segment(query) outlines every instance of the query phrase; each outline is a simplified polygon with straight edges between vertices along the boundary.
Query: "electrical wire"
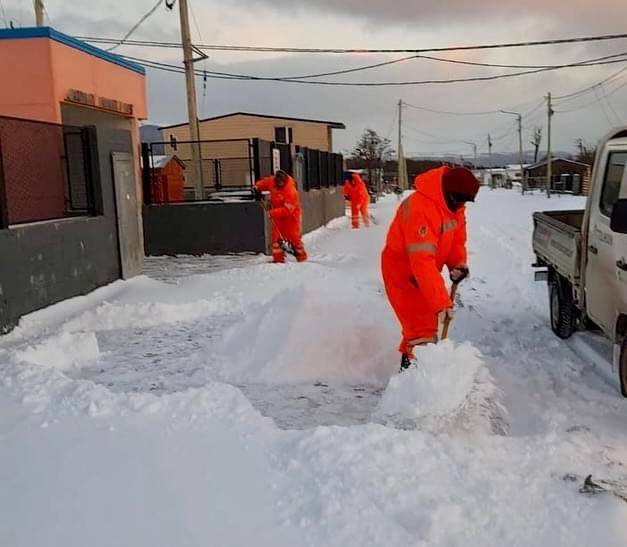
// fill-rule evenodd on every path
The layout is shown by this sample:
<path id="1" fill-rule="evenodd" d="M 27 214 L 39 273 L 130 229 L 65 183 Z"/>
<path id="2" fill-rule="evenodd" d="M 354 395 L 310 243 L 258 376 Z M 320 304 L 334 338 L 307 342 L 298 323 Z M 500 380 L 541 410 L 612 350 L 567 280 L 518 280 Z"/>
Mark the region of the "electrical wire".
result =
<path id="1" fill-rule="evenodd" d="M 603 102 L 600 97 L 598 92 L 598 88 L 594 89 L 595 96 L 597 99 L 597 103 L 600 108 L 605 116 L 609 126 L 612 126 L 613 124 Z"/>
<path id="2" fill-rule="evenodd" d="M 565 110 L 554 110 L 555 113 L 559 113 L 561 114 L 565 113 L 569 113 L 581 110 L 597 104 L 598 100 L 593 101 L 580 106 Z M 610 92 L 605 95 L 608 97 L 613 95 L 620 90 L 627 86 L 627 82 L 624 83 Z"/>
<path id="3" fill-rule="evenodd" d="M 411 53 L 415 54 L 435 52 L 483 50 L 569 44 L 615 40 L 627 38 L 627 33 L 623 33 L 558 39 L 492 44 L 405 49 L 401 48 L 389 49 L 343 48 L 312 48 L 225 45 L 197 44 L 197 49 L 224 51 L 303 53 L 365 54 L 380 53 Z M 121 40 L 130 45 L 153 47 L 168 47 L 181 48 L 182 44 L 178 42 L 140 41 Z M 117 43 L 121 41 L 113 38 L 80 36 L 79 39 L 95 43 Z"/>
<path id="4" fill-rule="evenodd" d="M 516 77 L 569 68 L 585 67 L 619 63 L 627 62 L 627 58 L 620 59 L 600 60 L 607 57 L 554 66 L 547 68 L 502 74 L 464 78 L 408 81 L 368 82 L 341 82 L 297 79 L 289 79 L 278 77 L 269 77 L 213 71 L 205 71 L 209 78 L 242 80 L 247 81 L 266 81 L 329 86 L 368 87 L 375 87 L 421 85 L 431 85 L 474 82 L 483 82 Z M 141 65 L 177 72 L 184 72 L 181 67 L 135 57 L 122 55 L 123 58 L 136 62 Z"/>
<path id="5" fill-rule="evenodd" d="M 623 68 L 606 78 L 602 80 L 577 91 L 567 94 L 553 97 L 553 101 L 562 101 L 569 100 L 578 96 L 589 92 L 593 90 L 598 86 L 609 82 L 618 77 L 627 71 L 627 67 L 623 67 Z"/>
<path id="6" fill-rule="evenodd" d="M 118 47 L 126 43 L 130 37 L 147 19 L 153 15 L 163 2 L 163 0 L 158 0 L 154 6 L 136 22 L 124 36 L 123 38 L 118 41 L 114 42 L 113 46 L 107 49 L 107 51 L 113 51 Z"/>
<path id="7" fill-rule="evenodd" d="M 622 117 L 618 114 L 610 100 L 607 94 L 607 92 L 605 86 L 601 85 L 599 88 L 606 103 L 616 119 L 618 120 L 619 124 L 623 124 L 624 123 Z"/>

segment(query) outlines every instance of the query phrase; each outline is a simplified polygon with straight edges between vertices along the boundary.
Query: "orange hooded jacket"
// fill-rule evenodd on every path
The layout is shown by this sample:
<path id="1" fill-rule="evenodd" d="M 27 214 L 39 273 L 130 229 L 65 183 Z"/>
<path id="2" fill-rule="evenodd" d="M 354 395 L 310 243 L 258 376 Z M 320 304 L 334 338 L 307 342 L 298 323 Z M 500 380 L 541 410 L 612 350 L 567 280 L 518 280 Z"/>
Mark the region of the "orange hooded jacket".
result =
<path id="1" fill-rule="evenodd" d="M 292 177 L 288 175 L 285 184 L 282 188 L 278 188 L 274 176 L 265 177 L 257 182 L 255 186 L 259 191 L 270 191 L 270 202 L 271 206 L 270 215 L 274 220 L 283 221 L 294 221 L 300 224 L 301 218 L 301 209 L 299 196 L 295 181 Z"/>
<path id="2" fill-rule="evenodd" d="M 386 270 L 392 273 L 390 281 L 401 286 L 409 281 L 419 288 L 432 314 L 453 306 L 440 271 L 446 265 L 452 269 L 467 262 L 465 208 L 463 207 L 454 213 L 450 211 L 446 203 L 442 189 L 442 177 L 448 167 L 431 170 L 417 177 L 415 183 L 416 191 L 402 202 L 389 229 L 383 256 Z"/>
<path id="3" fill-rule="evenodd" d="M 369 201 L 370 197 L 365 183 L 358 173 L 352 173 L 352 185 L 350 180 L 346 181 L 343 188 L 343 195 L 356 205 L 367 204 Z"/>

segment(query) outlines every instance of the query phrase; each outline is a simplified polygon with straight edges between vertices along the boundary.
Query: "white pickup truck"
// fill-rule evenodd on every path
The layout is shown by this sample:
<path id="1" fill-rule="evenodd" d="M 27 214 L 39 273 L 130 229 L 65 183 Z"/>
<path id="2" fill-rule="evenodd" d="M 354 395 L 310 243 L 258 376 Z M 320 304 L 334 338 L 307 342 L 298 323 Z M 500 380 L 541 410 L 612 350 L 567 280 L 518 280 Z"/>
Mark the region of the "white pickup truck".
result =
<path id="1" fill-rule="evenodd" d="M 613 343 L 613 372 L 618 375 L 623 396 L 627 397 L 627 127 L 614 130 L 600 142 L 592 174 L 590 193 L 584 210 L 534 213 L 533 249 L 537 259 L 535 266 L 545 270 L 536 273 L 536 279 L 547 279 L 549 287 L 550 318 L 553 331 L 561 338 L 569 338 L 576 329 L 597 328 Z"/>

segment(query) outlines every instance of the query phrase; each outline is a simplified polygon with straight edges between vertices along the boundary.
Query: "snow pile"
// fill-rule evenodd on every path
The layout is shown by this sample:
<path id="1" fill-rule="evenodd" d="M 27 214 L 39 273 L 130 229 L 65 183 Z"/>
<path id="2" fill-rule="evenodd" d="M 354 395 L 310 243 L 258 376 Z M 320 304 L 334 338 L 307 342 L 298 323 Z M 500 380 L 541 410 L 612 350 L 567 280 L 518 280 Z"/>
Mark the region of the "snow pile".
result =
<path id="1" fill-rule="evenodd" d="M 93 310 L 89 310 L 66 322 L 63 327 L 68 332 L 88 330 L 108 330 L 154 326 L 164 324 L 195 320 L 228 309 L 228 300 L 222 296 L 216 296 L 210 299 L 201 299 L 190 302 L 171 303 L 163 302 L 147 302 L 127 304 L 121 304 L 104 302 Z"/>
<path id="2" fill-rule="evenodd" d="M 375 419 L 384 423 L 392 423 L 402 428 L 416 428 L 438 430 L 457 425 L 469 429 L 482 428 L 488 432 L 504 433 L 503 409 L 498 402 L 498 389 L 478 350 L 468 343 L 457 345 L 449 339 L 437 345 L 432 344 L 414 349 L 418 364 L 400 374 L 392 376 L 375 413 Z"/>
<path id="3" fill-rule="evenodd" d="M 379 318 L 368 314 L 366 309 L 358 304 L 359 292 L 349 286 L 335 287 L 329 282 L 326 288 L 300 286 L 281 291 L 267 302 L 247 309 L 245 318 L 227 331 L 224 338 L 222 376 L 232 382 L 253 381 L 269 383 L 311 383 L 318 381 L 383 385 L 394 368 L 395 354 L 389 343 L 390 331 L 380 327 Z"/>
<path id="4" fill-rule="evenodd" d="M 62 370 L 67 370 L 79 366 L 98 357 L 99 349 L 97 338 L 93 332 L 81 333 L 73 333 L 66 332 L 50 337 L 39 343 L 15 351 L 16 361 L 29 363 L 44 367 L 50 367 Z"/>

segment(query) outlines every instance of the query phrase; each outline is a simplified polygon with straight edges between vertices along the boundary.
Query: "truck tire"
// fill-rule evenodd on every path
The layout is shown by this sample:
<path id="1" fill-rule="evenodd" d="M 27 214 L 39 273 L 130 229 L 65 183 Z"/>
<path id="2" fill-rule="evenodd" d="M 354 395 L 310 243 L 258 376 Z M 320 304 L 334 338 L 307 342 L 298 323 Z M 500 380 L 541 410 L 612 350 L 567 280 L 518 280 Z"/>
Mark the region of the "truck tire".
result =
<path id="1" fill-rule="evenodd" d="M 551 327 L 553 331 L 559 338 L 566 339 L 574 333 L 577 314 L 577 310 L 574 304 L 571 285 L 567 280 L 556 274 L 551 281 L 549 287 L 550 311 Z"/>
<path id="2" fill-rule="evenodd" d="M 620 356 L 619 367 L 619 375 L 621 386 L 621 391 L 623 396 L 627 398 L 627 337 L 623 340 L 622 347 Z"/>

